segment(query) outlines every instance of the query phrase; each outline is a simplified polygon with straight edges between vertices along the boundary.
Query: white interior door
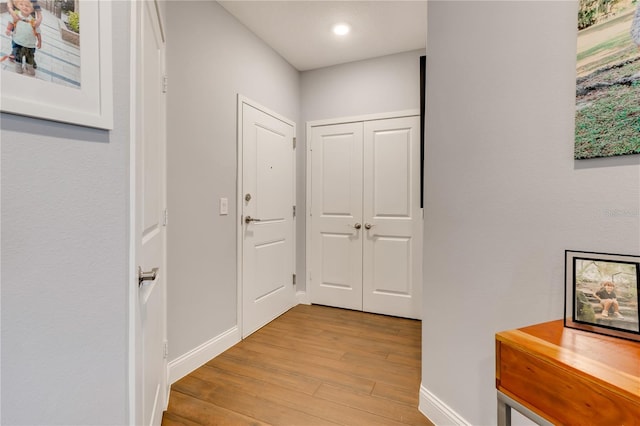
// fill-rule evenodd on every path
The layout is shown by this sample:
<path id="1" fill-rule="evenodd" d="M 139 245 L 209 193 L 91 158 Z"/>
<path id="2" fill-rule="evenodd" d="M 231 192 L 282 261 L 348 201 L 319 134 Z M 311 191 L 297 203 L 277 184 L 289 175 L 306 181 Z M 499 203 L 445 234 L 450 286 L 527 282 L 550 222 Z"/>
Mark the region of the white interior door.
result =
<path id="1" fill-rule="evenodd" d="M 133 24 L 136 29 L 136 44 L 132 59 L 135 63 L 135 74 L 132 85 L 136 95 L 133 117 L 134 129 L 132 142 L 134 162 L 135 186 L 133 190 L 133 209 L 135 218 L 132 231 L 134 235 L 134 292 L 132 297 L 133 309 L 132 361 L 133 373 L 131 424 L 160 425 L 166 402 L 167 389 L 166 366 L 166 271 L 165 267 L 166 249 L 165 207 L 166 203 L 166 163 L 165 96 L 163 92 L 164 64 L 164 41 L 159 20 L 157 6 L 154 1 L 133 2 L 132 9 Z M 138 268 L 143 274 L 144 280 L 139 281 Z"/>
<path id="2" fill-rule="evenodd" d="M 360 122 L 311 127 L 311 162 L 312 186 L 311 219 L 312 232 L 311 299 L 313 303 L 358 310 L 362 310 L 362 237 L 364 230 L 362 226 L 362 198 L 363 124 Z"/>
<path id="3" fill-rule="evenodd" d="M 420 205 L 420 136 L 419 116 L 390 119 L 364 122 L 364 178 L 363 197 L 364 220 L 363 259 L 363 307 L 365 311 L 412 318 L 420 318 L 422 278 L 422 211 Z"/>
<path id="4" fill-rule="evenodd" d="M 379 118 L 348 123 L 310 126 L 311 199 L 310 266 L 310 300 L 314 303 L 410 318 L 420 318 L 422 278 L 422 210 L 420 206 L 420 137 L 419 116 L 393 118 Z"/>
<path id="5" fill-rule="evenodd" d="M 294 141 L 295 129 L 293 123 L 241 100 L 242 191 L 241 195 L 242 203 L 242 335 L 245 337 L 291 308 L 295 302 L 294 268 Z"/>

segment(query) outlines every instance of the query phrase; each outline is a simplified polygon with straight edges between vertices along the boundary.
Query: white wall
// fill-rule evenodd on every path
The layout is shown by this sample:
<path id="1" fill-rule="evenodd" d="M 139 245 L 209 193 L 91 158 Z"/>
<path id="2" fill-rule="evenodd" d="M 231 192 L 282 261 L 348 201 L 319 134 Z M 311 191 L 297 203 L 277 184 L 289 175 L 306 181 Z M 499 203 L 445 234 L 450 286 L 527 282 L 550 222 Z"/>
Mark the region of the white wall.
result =
<path id="1" fill-rule="evenodd" d="M 299 73 L 215 2 L 171 2 L 167 3 L 168 111 L 168 321 L 169 361 L 174 360 L 235 326 L 237 313 L 236 235 L 237 97 L 239 93 L 294 121 L 299 123 Z M 229 198 L 229 215 L 219 216 L 219 197 Z"/>
<path id="2" fill-rule="evenodd" d="M 308 71 L 301 73 L 302 123 L 304 127 L 307 121 L 416 109 L 420 109 L 420 68 L 419 57 L 425 55 L 425 50 L 416 50 L 407 52 Z M 297 155 L 298 168 L 297 173 L 298 224 L 297 243 L 298 250 L 297 269 L 301 277 L 306 276 L 305 258 L 306 192 L 306 137 L 300 139 Z M 304 283 L 297 288 L 303 290 Z"/>
<path id="3" fill-rule="evenodd" d="M 564 298 L 563 258 L 565 249 L 632 254 L 640 252 L 640 230 L 638 214 L 612 217 L 606 213 L 613 208 L 636 213 L 640 202 L 640 156 L 573 161 L 577 2 L 435 1 L 429 3 L 427 59 L 426 190 L 424 271 L 425 279 L 423 326 L 423 409 L 434 411 L 424 396 L 429 393 L 470 424 L 487 425 L 496 423 L 494 337 L 496 331 L 562 318 Z"/>
<path id="4" fill-rule="evenodd" d="M 114 130 L 110 132 L 5 114 L 0 114 L 2 218 L 1 254 L 2 274 L 1 301 L 2 344 L 1 381 L 2 394 L 0 423 L 10 425 L 28 424 L 65 425 L 125 424 L 127 420 L 128 241 L 129 65 L 129 5 L 125 2 L 113 2 L 113 45 L 117 52 L 113 57 L 125 60 L 114 61 Z"/>

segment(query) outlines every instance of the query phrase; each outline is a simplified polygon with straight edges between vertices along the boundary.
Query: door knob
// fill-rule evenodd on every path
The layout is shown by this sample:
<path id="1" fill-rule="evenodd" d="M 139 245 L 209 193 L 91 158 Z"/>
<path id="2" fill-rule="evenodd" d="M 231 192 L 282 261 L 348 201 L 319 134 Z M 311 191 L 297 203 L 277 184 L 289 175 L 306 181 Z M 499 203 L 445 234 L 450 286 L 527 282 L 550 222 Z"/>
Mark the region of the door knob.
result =
<path id="1" fill-rule="evenodd" d="M 367 223 L 365 223 L 365 229 L 369 230 L 370 229 L 374 226 L 374 225 Z"/>
<path id="2" fill-rule="evenodd" d="M 253 218 L 250 216 L 246 216 L 245 219 L 245 223 L 248 224 L 252 222 L 259 222 L 262 220 L 260 219 Z"/>
<path id="3" fill-rule="evenodd" d="M 143 285 L 144 280 L 145 281 L 154 281 L 157 277 L 157 276 L 159 269 L 158 267 L 152 269 L 151 271 L 143 272 L 141 267 L 139 265 L 138 270 L 138 272 L 139 286 Z"/>
<path id="4" fill-rule="evenodd" d="M 359 223 L 355 223 L 353 226 L 354 228 L 358 230 L 361 229 L 361 224 Z"/>

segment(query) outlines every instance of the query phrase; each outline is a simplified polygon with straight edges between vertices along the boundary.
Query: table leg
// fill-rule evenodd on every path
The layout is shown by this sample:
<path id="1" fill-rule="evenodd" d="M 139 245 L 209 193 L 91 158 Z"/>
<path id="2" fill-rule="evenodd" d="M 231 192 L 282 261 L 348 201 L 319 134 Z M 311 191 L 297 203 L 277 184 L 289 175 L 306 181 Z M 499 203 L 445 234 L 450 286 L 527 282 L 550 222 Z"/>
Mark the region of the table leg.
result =
<path id="1" fill-rule="evenodd" d="M 497 426 L 511 426 L 511 408 L 502 398 L 498 397 L 497 404 Z"/>
<path id="2" fill-rule="evenodd" d="M 530 410 L 521 404 L 499 391 L 497 391 L 498 411 L 498 415 L 497 424 L 500 426 L 511 426 L 511 410 L 514 409 L 524 416 L 541 426 L 554 426 L 553 424 L 544 418 Z"/>

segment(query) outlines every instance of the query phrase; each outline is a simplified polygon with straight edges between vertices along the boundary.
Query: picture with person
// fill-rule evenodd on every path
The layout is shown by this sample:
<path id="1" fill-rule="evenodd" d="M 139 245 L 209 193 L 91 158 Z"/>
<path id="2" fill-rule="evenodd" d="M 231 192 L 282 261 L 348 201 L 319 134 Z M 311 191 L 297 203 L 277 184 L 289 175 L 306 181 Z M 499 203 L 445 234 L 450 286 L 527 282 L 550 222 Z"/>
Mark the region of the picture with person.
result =
<path id="1" fill-rule="evenodd" d="M 624 256 L 584 253 L 579 252 L 568 258 L 567 270 L 568 278 L 572 279 L 568 284 L 567 294 L 568 302 L 573 302 L 572 317 L 572 321 L 579 323 L 640 334 L 640 327 L 638 311 L 638 289 L 640 268 L 636 258 L 628 258 Z"/>
<path id="2" fill-rule="evenodd" d="M 0 111 L 25 116 L 104 129 L 113 129 L 113 68 L 114 40 L 112 36 L 113 22 L 112 7 L 118 3 L 111 0 L 0 0 Z"/>
<path id="3" fill-rule="evenodd" d="M 81 89 L 80 12 L 81 5 L 90 0 L 59 0 L 55 1 L 33 0 L 0 0 L 0 15 L 2 28 L 0 48 L 0 71 L 4 73 L 14 73 L 59 85 L 77 89 Z"/>

